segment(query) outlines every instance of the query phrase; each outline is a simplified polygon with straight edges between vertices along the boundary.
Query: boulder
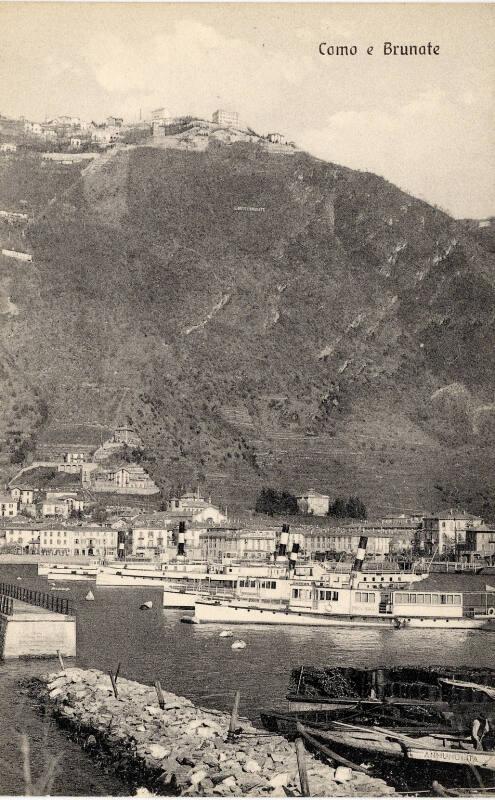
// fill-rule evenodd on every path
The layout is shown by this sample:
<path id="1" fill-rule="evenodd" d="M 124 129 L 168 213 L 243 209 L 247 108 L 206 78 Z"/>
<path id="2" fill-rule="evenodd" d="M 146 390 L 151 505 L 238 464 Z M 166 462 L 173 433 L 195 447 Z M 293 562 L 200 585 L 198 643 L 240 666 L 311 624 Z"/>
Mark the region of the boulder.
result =
<path id="1" fill-rule="evenodd" d="M 287 786 L 290 781 L 290 777 L 288 772 L 282 772 L 284 773 L 279 773 L 273 776 L 268 782 L 269 786 L 274 787 L 278 787 Z"/>
<path id="2" fill-rule="evenodd" d="M 196 771 L 191 774 L 189 780 L 192 786 L 196 786 L 201 783 L 204 779 L 208 777 L 208 771 L 204 769 L 201 769 Z"/>
<path id="3" fill-rule="evenodd" d="M 248 759 L 243 766 L 244 771 L 250 773 L 256 773 L 261 771 L 261 767 L 257 760 L 252 759 Z"/>
<path id="4" fill-rule="evenodd" d="M 159 744 L 152 744 L 147 747 L 147 751 L 152 757 L 156 759 L 161 760 L 165 758 L 170 755 L 171 751 L 166 749 L 166 748 Z"/>
<path id="5" fill-rule="evenodd" d="M 349 782 L 352 778 L 353 774 L 352 770 L 348 767 L 342 766 L 336 767 L 334 778 L 337 783 L 345 783 Z"/>
<path id="6" fill-rule="evenodd" d="M 64 689 L 60 686 L 58 686 L 50 691 L 49 694 L 50 699 L 55 699 L 65 694 Z"/>

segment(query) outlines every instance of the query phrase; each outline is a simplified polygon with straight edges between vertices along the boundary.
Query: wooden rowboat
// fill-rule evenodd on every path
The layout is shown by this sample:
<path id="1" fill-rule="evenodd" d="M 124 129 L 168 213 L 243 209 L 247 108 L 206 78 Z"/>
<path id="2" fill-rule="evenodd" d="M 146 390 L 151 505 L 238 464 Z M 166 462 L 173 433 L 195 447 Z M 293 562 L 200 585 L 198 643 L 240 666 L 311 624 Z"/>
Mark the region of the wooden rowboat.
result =
<path id="1" fill-rule="evenodd" d="M 495 771 L 495 750 L 486 751 L 475 748 L 470 738 L 441 733 L 415 737 L 384 728 L 353 725 L 338 722 L 334 722 L 331 729 L 323 730 L 319 728 L 303 728 L 309 735 L 347 749 L 390 757 L 405 758 L 416 761 L 425 761 L 446 764 L 462 765 Z"/>

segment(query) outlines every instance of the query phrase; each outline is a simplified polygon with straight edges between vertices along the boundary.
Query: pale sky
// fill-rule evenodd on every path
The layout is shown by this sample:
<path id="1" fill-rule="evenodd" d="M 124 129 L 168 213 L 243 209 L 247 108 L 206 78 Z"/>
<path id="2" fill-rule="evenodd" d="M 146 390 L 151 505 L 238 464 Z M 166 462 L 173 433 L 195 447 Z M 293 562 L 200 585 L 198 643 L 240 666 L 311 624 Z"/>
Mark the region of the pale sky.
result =
<path id="1" fill-rule="evenodd" d="M 166 106 L 175 115 L 190 113 L 209 118 L 216 107 L 239 110 L 242 120 L 260 133 L 279 131 L 316 156 L 355 168 L 378 173 L 408 191 L 442 207 L 455 216 L 481 217 L 495 215 L 495 122 L 493 93 L 495 84 L 495 6 L 490 4 L 373 4 L 208 4 L 0 3 L 0 113 L 39 121 L 61 113 L 100 120 L 111 114 L 135 121 L 141 107 L 145 119 L 153 107 Z M 399 44 L 439 44 L 439 56 L 383 56 L 383 41 Z M 319 42 L 359 47 L 356 56 L 321 56 L 318 51 Z M 365 52 L 369 44 L 375 47 L 372 57 Z"/>

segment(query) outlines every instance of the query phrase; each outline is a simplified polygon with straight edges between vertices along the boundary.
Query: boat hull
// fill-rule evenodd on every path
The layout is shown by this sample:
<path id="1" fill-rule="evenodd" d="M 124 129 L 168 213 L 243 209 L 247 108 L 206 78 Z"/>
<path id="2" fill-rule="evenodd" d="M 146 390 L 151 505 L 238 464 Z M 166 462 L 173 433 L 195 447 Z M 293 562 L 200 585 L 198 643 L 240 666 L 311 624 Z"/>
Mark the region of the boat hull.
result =
<path id="1" fill-rule="evenodd" d="M 194 610 L 195 604 L 199 598 L 197 593 L 176 591 L 168 590 L 164 587 L 163 594 L 163 608 L 173 608 Z"/>
<path id="2" fill-rule="evenodd" d="M 195 607 L 195 619 L 202 623 L 292 625 L 332 627 L 354 627 L 358 626 L 369 627 L 392 628 L 395 621 L 389 616 L 341 615 L 333 614 L 316 613 L 309 611 L 288 611 L 270 608 L 250 607 L 243 605 L 226 605 L 200 602 L 196 602 Z"/>
<path id="3" fill-rule="evenodd" d="M 461 617 L 457 618 L 453 617 L 444 618 L 440 617 L 396 618 L 396 628 L 446 629 L 451 630 L 477 630 L 479 629 L 495 631 L 495 618 L 486 616 L 475 618 Z"/>

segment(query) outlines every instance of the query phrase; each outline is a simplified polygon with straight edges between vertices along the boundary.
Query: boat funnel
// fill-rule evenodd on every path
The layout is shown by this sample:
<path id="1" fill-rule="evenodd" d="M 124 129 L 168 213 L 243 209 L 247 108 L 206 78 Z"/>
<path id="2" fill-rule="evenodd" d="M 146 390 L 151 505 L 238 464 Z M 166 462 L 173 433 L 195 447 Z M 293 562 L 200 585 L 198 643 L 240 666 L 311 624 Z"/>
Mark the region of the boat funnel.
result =
<path id="1" fill-rule="evenodd" d="M 277 556 L 280 558 L 285 558 L 286 554 L 289 535 L 289 524 L 282 524 L 282 531 L 280 537 Z"/>
<path id="2" fill-rule="evenodd" d="M 185 556 L 185 524 L 184 520 L 179 522 L 179 527 L 177 545 L 177 556 L 181 557 Z"/>
<path id="3" fill-rule="evenodd" d="M 367 546 L 368 538 L 367 536 L 361 536 L 359 542 L 356 556 L 352 567 L 351 574 L 360 573 L 362 569 L 366 554 L 366 550 Z"/>
<path id="4" fill-rule="evenodd" d="M 293 538 L 291 551 L 289 555 L 289 569 L 295 569 L 298 558 L 300 546 L 300 538 L 298 534 L 294 534 Z"/>

